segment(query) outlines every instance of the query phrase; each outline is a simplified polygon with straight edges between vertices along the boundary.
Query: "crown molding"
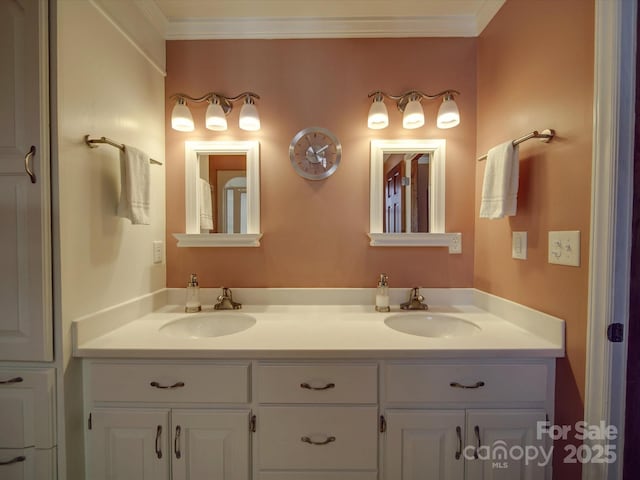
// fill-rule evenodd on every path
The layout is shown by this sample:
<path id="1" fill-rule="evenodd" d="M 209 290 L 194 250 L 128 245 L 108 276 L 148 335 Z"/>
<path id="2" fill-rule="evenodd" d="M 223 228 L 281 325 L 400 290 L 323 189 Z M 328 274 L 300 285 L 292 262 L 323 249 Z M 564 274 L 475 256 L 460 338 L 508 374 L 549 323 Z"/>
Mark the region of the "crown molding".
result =
<path id="1" fill-rule="evenodd" d="M 380 38 L 403 37 L 475 37 L 478 33 L 478 21 L 475 15 L 458 16 L 352 17 L 337 17 L 265 18 L 189 19 L 169 22 L 165 36 L 166 40 L 221 39 L 277 39 L 300 38 Z"/>

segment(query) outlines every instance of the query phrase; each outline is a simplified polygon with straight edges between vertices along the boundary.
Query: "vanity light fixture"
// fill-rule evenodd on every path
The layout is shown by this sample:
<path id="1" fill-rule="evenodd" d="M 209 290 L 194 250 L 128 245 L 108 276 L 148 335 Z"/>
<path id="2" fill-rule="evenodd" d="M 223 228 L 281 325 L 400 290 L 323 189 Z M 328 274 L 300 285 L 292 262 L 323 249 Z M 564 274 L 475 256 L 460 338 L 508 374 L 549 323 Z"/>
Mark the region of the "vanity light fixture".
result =
<path id="1" fill-rule="evenodd" d="M 179 97 L 176 102 L 172 111 L 172 115 L 171 120 L 173 129 L 179 131 L 188 132 L 194 130 L 194 124 L 192 115 L 183 98 Z"/>
<path id="2" fill-rule="evenodd" d="M 233 109 L 233 102 L 244 100 L 239 117 L 239 127 L 244 130 L 255 131 L 260 129 L 260 121 L 257 109 L 255 105 L 255 100 L 260 98 L 257 94 L 250 92 L 244 92 L 231 98 L 215 92 L 209 92 L 200 97 L 195 98 L 183 93 L 174 94 L 169 98 L 177 99 L 172 111 L 171 120 L 172 129 L 187 132 L 193 131 L 195 127 L 192 115 L 187 105 L 187 100 L 197 103 L 208 102 L 205 118 L 205 125 L 207 129 L 215 131 L 223 131 L 227 129 L 227 117 Z"/>
<path id="3" fill-rule="evenodd" d="M 412 90 L 399 95 L 393 95 L 380 91 L 375 91 L 369 94 L 369 98 L 373 97 L 373 102 L 369 110 L 368 125 L 369 129 L 382 129 L 387 127 L 389 123 L 387 109 L 384 103 L 384 97 L 388 98 L 395 101 L 399 110 L 403 113 L 403 128 L 408 129 L 415 129 L 423 126 L 425 122 L 423 109 L 420 102 L 424 99 L 430 100 L 442 97 L 443 101 L 439 109 L 436 124 L 438 128 L 445 129 L 457 126 L 460 122 L 460 117 L 458 108 L 455 101 L 454 96 L 461 93 L 455 90 L 447 90 L 433 95 L 414 90 Z"/>

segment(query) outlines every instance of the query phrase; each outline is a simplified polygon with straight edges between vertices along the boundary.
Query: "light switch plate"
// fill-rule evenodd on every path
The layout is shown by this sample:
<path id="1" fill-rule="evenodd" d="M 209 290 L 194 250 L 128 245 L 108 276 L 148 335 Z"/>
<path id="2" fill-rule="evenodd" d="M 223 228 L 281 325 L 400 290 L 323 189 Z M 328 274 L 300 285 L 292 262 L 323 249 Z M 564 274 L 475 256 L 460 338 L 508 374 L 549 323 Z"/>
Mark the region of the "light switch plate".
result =
<path id="1" fill-rule="evenodd" d="M 558 264 L 572 266 L 580 266 L 580 231 L 550 231 L 548 238 L 548 262 L 552 264 Z"/>
<path id="2" fill-rule="evenodd" d="M 152 242 L 153 248 L 153 263 L 155 264 L 162 263 L 163 259 L 163 241 L 158 240 Z"/>
<path id="3" fill-rule="evenodd" d="M 527 260 L 527 232 L 512 232 L 512 258 L 516 259 Z"/>

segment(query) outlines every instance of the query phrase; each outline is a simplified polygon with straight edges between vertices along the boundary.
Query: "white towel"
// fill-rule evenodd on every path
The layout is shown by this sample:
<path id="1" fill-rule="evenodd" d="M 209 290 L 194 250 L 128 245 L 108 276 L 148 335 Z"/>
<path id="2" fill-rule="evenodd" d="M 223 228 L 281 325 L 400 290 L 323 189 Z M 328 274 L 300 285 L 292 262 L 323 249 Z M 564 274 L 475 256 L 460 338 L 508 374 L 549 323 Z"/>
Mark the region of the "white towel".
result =
<path id="1" fill-rule="evenodd" d="M 146 225 L 150 224 L 150 163 L 149 156 L 143 152 L 135 148 L 125 145 L 124 151 L 120 152 L 121 174 L 121 190 L 120 201 L 118 207 L 118 216 L 128 218 L 132 224 L 139 224 Z"/>
<path id="2" fill-rule="evenodd" d="M 488 151 L 487 162 L 484 175 L 480 211 L 480 218 L 496 219 L 516 215 L 519 177 L 519 169 L 518 146 L 514 147 L 511 140 L 492 148 Z"/>
<path id="3" fill-rule="evenodd" d="M 200 178 L 200 230 L 204 233 L 209 233 L 209 231 L 214 229 L 212 210 L 212 204 L 211 185 L 205 180 Z"/>

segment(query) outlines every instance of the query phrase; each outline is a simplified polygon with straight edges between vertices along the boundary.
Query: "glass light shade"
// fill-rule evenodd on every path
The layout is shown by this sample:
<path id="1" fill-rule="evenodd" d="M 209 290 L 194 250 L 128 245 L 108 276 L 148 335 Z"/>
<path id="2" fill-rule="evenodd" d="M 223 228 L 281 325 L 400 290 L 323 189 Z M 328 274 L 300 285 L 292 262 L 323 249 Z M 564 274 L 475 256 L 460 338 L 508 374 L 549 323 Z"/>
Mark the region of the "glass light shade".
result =
<path id="1" fill-rule="evenodd" d="M 193 118 L 189 109 L 183 99 L 178 99 L 172 110 L 171 121 L 172 128 L 175 130 L 185 132 L 190 132 L 194 130 L 194 123 Z"/>
<path id="2" fill-rule="evenodd" d="M 260 129 L 260 120 L 256 106 L 248 98 L 243 105 L 240 111 L 239 121 L 239 125 L 240 129 L 248 131 L 256 131 Z"/>
<path id="3" fill-rule="evenodd" d="M 415 99 L 410 100 L 405 107 L 403 118 L 403 128 L 408 129 L 415 129 L 423 126 L 425 121 L 424 118 L 424 114 L 423 110 L 419 101 Z"/>
<path id="4" fill-rule="evenodd" d="M 382 100 L 375 99 L 370 108 L 368 116 L 368 128 L 373 129 L 382 129 L 387 127 L 389 123 L 388 112 L 386 106 Z"/>
<path id="5" fill-rule="evenodd" d="M 457 105 L 455 101 L 451 95 L 446 95 L 439 109 L 437 119 L 437 127 L 441 129 L 446 129 L 456 127 L 460 122 L 460 117 Z"/>
<path id="6" fill-rule="evenodd" d="M 207 108 L 206 115 L 206 119 L 205 124 L 207 129 L 215 131 L 222 131 L 227 130 L 227 121 L 223 109 L 219 103 L 211 102 Z"/>

